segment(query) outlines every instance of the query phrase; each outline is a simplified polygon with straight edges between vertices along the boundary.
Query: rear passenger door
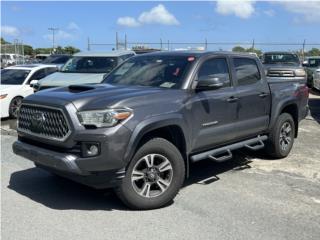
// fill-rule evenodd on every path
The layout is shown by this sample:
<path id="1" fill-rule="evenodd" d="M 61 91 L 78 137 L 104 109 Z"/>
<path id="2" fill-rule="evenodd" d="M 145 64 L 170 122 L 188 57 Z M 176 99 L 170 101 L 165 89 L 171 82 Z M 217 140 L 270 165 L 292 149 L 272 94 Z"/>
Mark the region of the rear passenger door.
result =
<path id="1" fill-rule="evenodd" d="M 237 118 L 236 129 L 237 127 L 237 138 L 243 138 L 250 137 L 262 132 L 268 128 L 271 99 L 269 87 L 267 83 L 263 80 L 261 72 L 264 69 L 261 69 L 254 58 L 246 57 L 232 57 L 233 73 L 235 80 L 238 101 Z"/>

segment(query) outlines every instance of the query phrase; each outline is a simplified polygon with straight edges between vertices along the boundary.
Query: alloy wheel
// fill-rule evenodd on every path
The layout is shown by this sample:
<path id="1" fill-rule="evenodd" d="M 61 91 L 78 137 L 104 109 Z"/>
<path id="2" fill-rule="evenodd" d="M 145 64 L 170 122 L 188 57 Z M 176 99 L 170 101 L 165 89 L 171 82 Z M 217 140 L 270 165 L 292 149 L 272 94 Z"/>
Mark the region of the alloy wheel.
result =
<path id="1" fill-rule="evenodd" d="M 148 198 L 157 197 L 163 194 L 169 187 L 171 183 L 173 175 L 173 170 L 171 162 L 164 156 L 159 154 L 148 154 L 137 161 L 133 168 L 132 174 L 131 175 L 131 179 L 132 185 L 136 193 L 143 197 Z"/>

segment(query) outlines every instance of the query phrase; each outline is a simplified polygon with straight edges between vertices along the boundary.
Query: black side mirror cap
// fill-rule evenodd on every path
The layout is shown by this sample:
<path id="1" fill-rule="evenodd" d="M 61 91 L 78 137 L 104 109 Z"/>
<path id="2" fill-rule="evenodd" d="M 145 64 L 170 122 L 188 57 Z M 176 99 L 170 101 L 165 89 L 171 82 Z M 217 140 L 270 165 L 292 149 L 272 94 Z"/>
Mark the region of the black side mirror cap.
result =
<path id="1" fill-rule="evenodd" d="M 196 88 L 198 90 L 209 90 L 218 89 L 222 87 L 223 87 L 223 76 L 222 78 L 216 77 L 207 77 L 205 78 L 200 78 L 196 81 L 198 82 Z"/>

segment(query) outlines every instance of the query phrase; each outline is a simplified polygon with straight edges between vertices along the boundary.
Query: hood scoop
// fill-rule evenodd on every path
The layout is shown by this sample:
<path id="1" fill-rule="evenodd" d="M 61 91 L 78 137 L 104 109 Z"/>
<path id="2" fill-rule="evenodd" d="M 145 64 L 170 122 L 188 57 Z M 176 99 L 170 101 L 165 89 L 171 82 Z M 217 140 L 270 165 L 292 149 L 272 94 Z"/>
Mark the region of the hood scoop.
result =
<path id="1" fill-rule="evenodd" d="M 84 85 L 70 85 L 68 88 L 70 92 L 76 93 L 81 92 L 87 91 L 95 89 L 95 87 L 94 86 Z"/>

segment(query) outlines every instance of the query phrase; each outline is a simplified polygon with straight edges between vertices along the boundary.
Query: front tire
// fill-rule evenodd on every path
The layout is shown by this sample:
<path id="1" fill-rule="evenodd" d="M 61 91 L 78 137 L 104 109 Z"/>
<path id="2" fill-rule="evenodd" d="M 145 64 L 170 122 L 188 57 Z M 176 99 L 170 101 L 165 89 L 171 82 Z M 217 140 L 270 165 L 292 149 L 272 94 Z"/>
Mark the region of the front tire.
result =
<path id="1" fill-rule="evenodd" d="M 21 97 L 16 97 L 12 99 L 9 106 L 9 117 L 15 119 L 18 117 L 19 106 L 20 108 L 22 101 L 23 98 Z"/>
<path id="2" fill-rule="evenodd" d="M 122 200 L 124 204 L 133 209 L 145 210 L 159 208 L 164 206 L 174 199 L 182 185 L 185 177 L 185 164 L 180 152 L 171 142 L 161 138 L 154 138 L 142 145 L 138 150 L 129 164 L 126 173 L 126 175 L 121 184 L 116 190 L 118 197 Z"/>
<path id="3" fill-rule="evenodd" d="M 293 119 L 291 115 L 287 113 L 282 113 L 278 118 L 276 123 L 274 127 L 269 136 L 266 147 L 267 154 L 270 156 L 278 159 L 286 157 L 290 152 L 292 148 L 294 142 L 295 132 L 295 124 Z"/>

